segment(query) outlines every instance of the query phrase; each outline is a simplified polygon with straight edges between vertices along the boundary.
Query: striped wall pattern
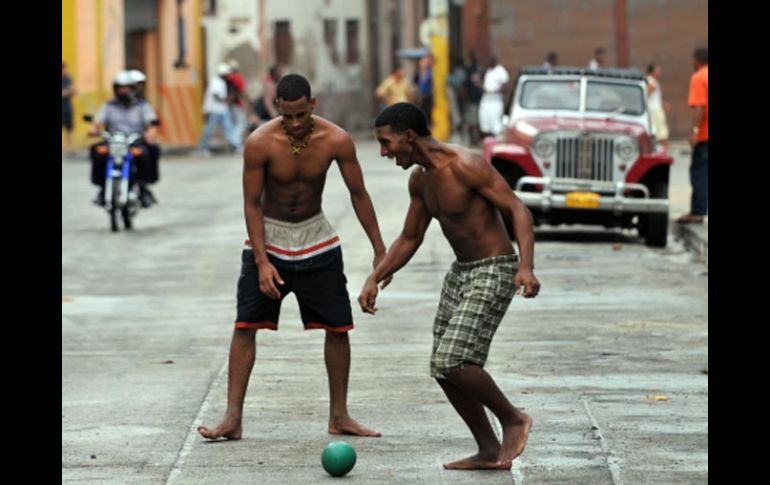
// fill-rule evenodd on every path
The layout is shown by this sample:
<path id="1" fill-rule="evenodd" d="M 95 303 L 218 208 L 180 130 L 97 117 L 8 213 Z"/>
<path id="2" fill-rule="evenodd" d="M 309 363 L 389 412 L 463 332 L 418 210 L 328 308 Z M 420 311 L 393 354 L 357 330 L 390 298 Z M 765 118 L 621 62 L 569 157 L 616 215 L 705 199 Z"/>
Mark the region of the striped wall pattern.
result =
<path id="1" fill-rule="evenodd" d="M 161 118 L 160 132 L 162 141 L 166 143 L 184 145 L 193 145 L 197 143 L 202 126 L 200 99 L 197 88 L 192 85 L 172 86 L 162 85 L 160 89 L 161 100 L 157 115 Z"/>

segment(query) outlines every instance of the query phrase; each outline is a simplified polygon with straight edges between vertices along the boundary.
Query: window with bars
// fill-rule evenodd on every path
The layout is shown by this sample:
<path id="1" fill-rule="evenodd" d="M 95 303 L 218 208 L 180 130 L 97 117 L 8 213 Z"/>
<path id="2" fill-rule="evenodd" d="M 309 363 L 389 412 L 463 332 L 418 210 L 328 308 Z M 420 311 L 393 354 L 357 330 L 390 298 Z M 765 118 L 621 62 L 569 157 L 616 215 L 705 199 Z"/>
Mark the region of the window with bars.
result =
<path id="1" fill-rule="evenodd" d="M 348 64 L 356 64 L 360 62 L 359 37 L 359 20 L 346 20 L 347 53 L 346 60 Z"/>
<path id="2" fill-rule="evenodd" d="M 337 19 L 324 19 L 323 23 L 324 29 L 324 41 L 333 63 L 336 64 L 339 62 L 339 53 L 337 47 Z"/>
<path id="3" fill-rule="evenodd" d="M 203 0 L 202 7 L 202 15 L 212 16 L 216 15 L 217 7 L 217 0 Z"/>
<path id="4" fill-rule="evenodd" d="M 277 63 L 287 65 L 291 64 L 291 61 L 293 53 L 293 42 L 291 34 L 291 26 L 289 21 L 277 21 L 275 24 L 274 37 L 275 55 Z"/>

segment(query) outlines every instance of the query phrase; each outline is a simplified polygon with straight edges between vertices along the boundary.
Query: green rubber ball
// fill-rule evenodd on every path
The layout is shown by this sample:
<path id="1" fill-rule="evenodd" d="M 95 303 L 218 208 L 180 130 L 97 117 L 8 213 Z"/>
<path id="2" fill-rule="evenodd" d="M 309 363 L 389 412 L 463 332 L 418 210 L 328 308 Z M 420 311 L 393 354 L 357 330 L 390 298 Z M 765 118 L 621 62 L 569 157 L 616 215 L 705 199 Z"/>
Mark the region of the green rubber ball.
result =
<path id="1" fill-rule="evenodd" d="M 354 448 L 348 443 L 344 441 L 335 441 L 328 444 L 324 449 L 322 453 L 321 460 L 323 468 L 332 476 L 342 476 L 351 471 L 356 462 L 356 453 Z"/>

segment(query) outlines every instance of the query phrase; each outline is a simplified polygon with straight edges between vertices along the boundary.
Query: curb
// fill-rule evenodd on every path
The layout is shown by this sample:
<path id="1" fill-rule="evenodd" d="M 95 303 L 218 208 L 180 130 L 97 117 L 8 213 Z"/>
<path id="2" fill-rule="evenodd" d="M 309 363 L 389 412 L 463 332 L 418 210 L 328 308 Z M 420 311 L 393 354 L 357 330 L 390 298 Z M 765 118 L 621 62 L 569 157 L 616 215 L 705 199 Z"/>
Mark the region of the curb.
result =
<path id="1" fill-rule="evenodd" d="M 677 239 L 681 239 L 687 249 L 691 251 L 700 259 L 704 260 L 707 267 L 708 265 L 708 248 L 707 225 L 705 236 L 694 229 L 693 225 L 689 224 L 682 224 L 672 220 L 672 229 Z"/>

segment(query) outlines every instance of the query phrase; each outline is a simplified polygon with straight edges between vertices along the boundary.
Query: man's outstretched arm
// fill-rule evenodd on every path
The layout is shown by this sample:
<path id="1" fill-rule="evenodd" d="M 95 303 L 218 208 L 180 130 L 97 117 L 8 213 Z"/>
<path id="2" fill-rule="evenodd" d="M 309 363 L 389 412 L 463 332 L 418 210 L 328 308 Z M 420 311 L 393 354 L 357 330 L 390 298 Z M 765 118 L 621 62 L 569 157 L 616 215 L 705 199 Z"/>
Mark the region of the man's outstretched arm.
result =
<path id="1" fill-rule="evenodd" d="M 355 147 L 350 137 L 346 134 L 339 144 L 336 157 L 344 182 L 350 193 L 352 204 L 357 217 L 372 245 L 375 258 L 374 267 L 384 257 L 386 248 L 382 238 L 373 204 L 365 187 L 362 171 L 356 155 Z"/>
<path id="2" fill-rule="evenodd" d="M 364 312 L 373 314 L 376 312 L 375 303 L 378 291 L 377 284 L 385 279 L 384 289 L 392 275 L 405 265 L 416 252 L 424 239 L 424 235 L 431 220 L 431 216 L 427 211 L 425 204 L 419 189 L 419 182 L 420 172 L 417 168 L 412 174 L 409 181 L 410 203 L 402 232 L 392 244 L 383 260 L 377 266 L 367 279 L 359 297 L 359 304 Z"/>

